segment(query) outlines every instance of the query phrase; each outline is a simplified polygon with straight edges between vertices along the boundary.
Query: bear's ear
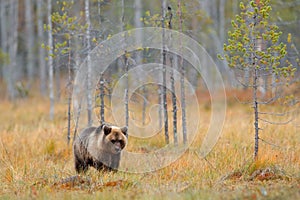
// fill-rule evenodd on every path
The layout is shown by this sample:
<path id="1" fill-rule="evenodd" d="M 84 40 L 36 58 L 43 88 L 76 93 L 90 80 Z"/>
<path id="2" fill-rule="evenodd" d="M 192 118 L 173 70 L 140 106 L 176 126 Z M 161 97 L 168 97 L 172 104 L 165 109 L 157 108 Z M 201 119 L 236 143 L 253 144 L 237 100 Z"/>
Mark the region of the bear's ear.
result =
<path id="1" fill-rule="evenodd" d="M 103 130 L 105 135 L 109 135 L 107 134 L 111 133 L 112 128 L 106 125 L 103 125 Z"/>
<path id="2" fill-rule="evenodd" d="M 97 127 L 96 132 L 96 134 L 100 134 L 105 124 L 103 122 L 101 125 Z"/>
<path id="3" fill-rule="evenodd" d="M 129 135 L 127 134 L 128 128 L 126 126 L 124 127 L 122 127 L 121 130 L 123 134 L 127 137 Z"/>

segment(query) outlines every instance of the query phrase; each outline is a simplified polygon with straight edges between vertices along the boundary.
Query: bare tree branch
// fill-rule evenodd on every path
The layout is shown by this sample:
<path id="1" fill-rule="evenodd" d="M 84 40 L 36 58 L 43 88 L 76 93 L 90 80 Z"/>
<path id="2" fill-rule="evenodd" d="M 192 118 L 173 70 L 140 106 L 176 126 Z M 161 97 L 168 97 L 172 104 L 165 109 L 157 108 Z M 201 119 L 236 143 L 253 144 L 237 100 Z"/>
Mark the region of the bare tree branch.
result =
<path id="1" fill-rule="evenodd" d="M 285 125 L 293 121 L 293 119 L 289 119 L 288 121 L 282 122 L 273 122 L 265 119 L 259 118 L 260 121 L 270 124 L 275 125 Z"/>

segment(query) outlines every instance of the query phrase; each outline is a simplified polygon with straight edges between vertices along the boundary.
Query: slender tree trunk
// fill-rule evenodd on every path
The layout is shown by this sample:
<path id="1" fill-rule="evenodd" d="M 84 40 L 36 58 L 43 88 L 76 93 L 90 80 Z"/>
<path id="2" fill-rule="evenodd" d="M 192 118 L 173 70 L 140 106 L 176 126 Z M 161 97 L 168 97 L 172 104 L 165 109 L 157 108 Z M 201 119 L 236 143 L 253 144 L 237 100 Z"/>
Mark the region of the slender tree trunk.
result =
<path id="1" fill-rule="evenodd" d="M 44 40 L 43 29 L 43 18 L 44 16 L 42 10 L 43 8 L 42 3 L 43 5 L 43 0 L 37 0 L 37 4 L 38 20 L 37 18 L 38 26 L 38 32 L 39 50 L 39 66 L 40 84 L 40 91 L 43 96 L 46 96 L 47 92 L 47 86 L 46 81 L 47 76 L 45 58 L 45 49 L 40 47 L 42 46 L 41 45 Z"/>
<path id="2" fill-rule="evenodd" d="M 101 1 L 103 0 L 98 0 L 98 6 L 97 4 L 98 8 L 98 21 L 100 28 L 101 28 L 100 24 L 101 26 Z"/>
<path id="3" fill-rule="evenodd" d="M 257 92 L 259 84 L 258 81 L 259 76 L 259 72 L 257 66 L 257 56 L 255 52 L 253 52 L 251 56 L 251 60 L 252 64 L 251 68 L 254 70 L 253 79 L 253 87 L 252 85 L 253 93 L 253 100 L 254 118 L 255 136 L 254 155 L 254 159 L 257 159 L 258 155 L 259 143 L 259 125 L 258 106 L 258 99 Z M 257 47 L 257 39 L 254 34 L 254 31 L 257 19 L 256 20 L 256 16 L 254 16 L 253 19 L 253 24 L 254 24 L 251 32 L 250 33 L 250 38 L 252 42 L 254 49 L 258 48 Z"/>
<path id="4" fill-rule="evenodd" d="M 186 110 L 185 91 L 185 87 L 184 83 L 185 71 L 182 58 L 181 59 L 181 64 L 180 62 L 181 70 L 181 76 L 180 80 L 181 90 L 181 105 L 182 117 L 182 121 L 183 137 L 183 143 L 186 144 L 187 142 L 187 135 L 186 118 Z"/>
<path id="5" fill-rule="evenodd" d="M 185 92 L 185 87 L 184 82 L 185 74 L 185 70 L 183 62 L 183 58 L 181 57 L 180 56 L 180 61 L 179 63 L 181 75 L 180 79 L 181 97 L 181 103 L 182 121 L 183 141 L 184 144 L 188 143 L 187 142 L 187 135 L 186 118 L 186 109 Z M 178 0 L 178 12 L 180 27 L 181 33 L 183 30 L 183 24 L 181 6 L 181 2 L 182 1 Z"/>
<path id="6" fill-rule="evenodd" d="M 174 74 L 175 66 L 173 60 L 174 62 L 174 57 L 177 56 L 170 55 L 170 64 L 173 69 L 172 71 L 171 69 L 170 76 L 171 82 L 172 98 L 173 116 L 173 129 L 174 145 L 178 145 L 177 128 L 177 106 L 175 90 L 175 85 Z"/>
<path id="7" fill-rule="evenodd" d="M 126 76 L 125 83 L 125 92 L 124 96 L 125 108 L 125 123 L 128 128 L 129 122 L 129 104 L 128 89 L 129 85 L 128 74 L 129 64 L 127 56 L 127 52 L 126 51 L 124 56 L 125 70 L 125 78 Z M 123 31 L 125 26 L 125 1 L 123 0 L 120 2 L 122 3 L 121 18 L 121 31 Z"/>
<path id="8" fill-rule="evenodd" d="M 276 83 L 277 78 L 275 73 L 272 73 L 272 82 L 271 86 L 272 90 L 271 88 L 272 92 L 272 97 L 275 97 L 276 96 L 276 92 L 277 82 Z"/>
<path id="9" fill-rule="evenodd" d="M 125 10 L 124 12 L 125 6 L 125 1 L 123 0 L 121 0 L 121 25 L 120 30 L 121 32 L 124 31 L 125 23 Z"/>
<path id="10" fill-rule="evenodd" d="M 142 0 L 135 0 L 134 4 L 135 8 L 135 15 L 134 20 L 135 28 L 140 28 L 142 27 L 142 23 L 140 19 L 142 16 L 142 9 L 143 5 L 142 4 Z M 147 95 L 145 87 L 143 87 L 143 98 L 142 117 L 142 124 L 145 125 L 146 111 L 147 101 L 146 97 Z M 143 62 L 143 50 L 140 50 L 136 52 L 136 55 L 135 60 L 137 65 L 142 64 Z M 143 40 L 143 35 L 140 33 L 142 32 L 137 32 L 136 37 L 137 43 L 140 44 L 141 44 Z M 142 79 L 144 78 L 142 74 L 140 78 Z"/>
<path id="11" fill-rule="evenodd" d="M 85 97 L 86 96 L 81 96 L 79 102 L 78 99 L 76 103 L 78 107 L 78 108 L 76 113 L 73 113 L 73 115 L 75 119 L 75 124 L 73 136 L 73 142 L 74 142 L 77 135 L 79 125 L 79 121 L 81 113 L 82 106 L 83 102 L 82 102 Z M 80 42 L 79 40 L 75 40 L 74 43 L 75 49 L 74 53 L 75 65 L 73 69 L 75 73 L 80 67 L 81 61 L 81 60 L 79 52 L 77 50 Z M 75 103 L 74 101 L 73 103 Z"/>
<path id="12" fill-rule="evenodd" d="M 225 27 L 225 5 L 226 1 L 224 0 L 220 0 L 219 5 L 219 32 L 220 43 L 223 44 L 224 44 Z"/>
<path id="13" fill-rule="evenodd" d="M 126 79 L 125 86 L 125 93 L 124 97 L 125 107 L 125 123 L 128 128 L 129 122 L 129 104 L 128 89 L 129 85 L 128 74 L 129 64 L 128 59 L 126 55 L 126 51 L 125 54 L 125 75 Z"/>
<path id="14" fill-rule="evenodd" d="M 112 100 L 112 90 L 113 90 L 111 86 L 111 84 L 112 80 L 106 80 L 107 85 L 106 90 L 107 88 L 107 95 L 109 99 L 109 102 L 113 101 Z"/>
<path id="15" fill-rule="evenodd" d="M 174 61 L 174 57 L 177 57 L 177 55 L 171 55 L 171 53 L 169 58 L 170 60 L 170 65 L 172 68 L 171 72 L 170 73 L 171 86 L 172 94 L 172 98 L 173 116 L 173 130 L 174 144 L 175 146 L 178 145 L 177 128 L 177 106 L 175 90 L 174 69 L 175 70 L 176 70 L 175 68 Z M 173 15 L 172 12 L 171 7 L 168 7 L 168 14 L 169 18 L 168 27 L 170 29 L 172 29 L 172 19 Z"/>
<path id="16" fill-rule="evenodd" d="M 219 29 L 219 24 L 220 26 L 218 19 L 218 9 L 217 0 L 208 0 L 209 2 L 209 10 L 210 14 L 209 14 L 214 23 L 213 24 L 216 31 Z"/>
<path id="17" fill-rule="evenodd" d="M 11 80 L 9 81 L 12 82 L 8 85 L 13 88 L 10 88 L 11 92 L 11 97 L 13 100 L 16 96 L 17 95 L 14 87 L 15 81 L 15 74 L 17 70 L 17 59 L 18 39 L 18 26 L 19 24 L 18 17 L 19 1 L 17 0 L 13 0 L 12 3 L 11 11 L 12 11 L 10 16 L 11 16 L 12 23 L 10 24 L 11 28 L 10 34 L 11 32 L 12 36 L 10 38 L 9 46 L 10 64 L 10 74 L 9 76 Z"/>
<path id="18" fill-rule="evenodd" d="M 135 28 L 140 28 L 142 27 L 142 23 L 140 19 L 142 16 L 142 0 L 135 0 L 134 4 L 135 6 L 135 15 L 134 20 Z M 137 51 L 135 60 L 137 64 L 141 64 L 142 62 L 143 52 L 141 51 Z M 143 40 L 143 37 L 141 33 L 142 32 L 137 32 L 136 36 L 136 40 L 139 45 Z"/>
<path id="19" fill-rule="evenodd" d="M 73 90 L 72 84 L 72 80 L 71 63 L 71 51 L 69 51 L 68 54 L 68 88 L 67 86 L 68 94 L 68 125 L 67 130 L 68 128 L 67 137 L 67 141 L 69 145 L 71 138 L 70 133 L 71 135 L 71 111 L 72 95 L 72 88 Z M 70 48 L 71 50 L 72 45 L 72 41 L 70 38 L 68 42 Z"/>
<path id="20" fill-rule="evenodd" d="M 253 93 L 254 113 L 254 117 L 255 135 L 255 142 L 254 153 L 254 157 L 256 160 L 258 155 L 259 141 L 259 132 L 258 119 L 259 121 L 258 114 L 258 101 L 257 97 L 258 79 L 258 70 L 255 65 L 254 67 L 253 88 Z"/>
<path id="21" fill-rule="evenodd" d="M 105 115 L 104 98 L 105 94 L 104 85 L 103 73 L 101 73 L 100 82 L 99 86 L 100 84 L 100 116 L 101 124 L 105 122 Z"/>
<path id="22" fill-rule="evenodd" d="M 85 97 L 81 97 L 79 102 L 75 102 L 78 103 L 78 108 L 77 113 L 73 113 L 73 114 L 75 118 L 75 124 L 73 136 L 73 143 L 77 135 L 78 130 L 79 120 L 81 114 L 82 102 L 82 98 L 84 98 Z M 74 72 L 78 70 L 80 66 L 81 62 L 81 59 L 78 51 L 77 50 L 79 45 L 79 41 L 77 40 L 75 40 L 74 43 L 75 49 L 74 54 L 75 64 L 74 69 L 73 67 Z"/>
<path id="23" fill-rule="evenodd" d="M 34 46 L 34 36 L 35 38 L 33 26 L 33 21 L 32 14 L 33 16 L 32 7 L 32 0 L 25 0 L 25 14 L 26 32 L 26 38 L 27 56 L 27 64 L 26 62 L 27 69 L 27 73 L 28 83 L 27 88 L 31 89 L 30 88 L 33 80 L 34 72 L 34 50 L 33 52 Z"/>
<path id="24" fill-rule="evenodd" d="M 163 103 L 164 121 L 165 140 L 166 144 L 169 144 L 169 140 L 168 125 L 168 115 L 167 96 L 167 89 L 166 80 L 167 76 L 166 71 L 166 56 L 165 37 L 165 32 L 163 29 L 162 34 L 162 44 L 163 48 L 162 52 L 163 70 L 163 87 L 162 92 L 163 98 L 162 96 Z M 165 20 L 166 2 L 167 1 L 163 0 L 161 2 L 162 21 L 162 28 L 165 28 Z"/>
<path id="25" fill-rule="evenodd" d="M 8 29 L 9 31 L 5 33 L 5 36 L 7 40 L 7 43 L 4 41 L 2 42 L 7 44 L 7 49 L 6 50 L 9 56 L 9 59 L 7 69 L 5 76 L 6 80 L 9 98 L 14 101 L 17 95 L 16 92 L 14 85 L 15 85 L 15 75 L 17 67 L 17 61 L 16 63 L 17 58 L 18 38 L 18 4 L 18 0 L 13 0 L 8 3 L 9 8 L 8 9 L 8 18 L 5 19 L 8 21 L 3 23 L 8 25 L 4 27 L 3 31 L 4 30 Z"/>
<path id="26" fill-rule="evenodd" d="M 142 125 L 145 125 L 146 123 L 146 113 L 147 103 L 148 95 L 146 87 L 144 85 L 143 90 L 143 100 L 142 115 Z"/>
<path id="27" fill-rule="evenodd" d="M 244 85 L 243 89 L 247 89 L 249 84 L 250 74 L 250 70 L 247 68 L 245 68 L 244 73 Z"/>
<path id="28" fill-rule="evenodd" d="M 61 77 L 60 72 L 60 59 L 59 56 L 56 60 L 55 58 L 55 66 L 54 70 L 55 68 L 54 72 L 55 80 L 56 96 L 57 101 L 60 101 L 61 95 L 61 86 L 60 75 Z"/>
<path id="29" fill-rule="evenodd" d="M 87 102 L 88 120 L 88 125 L 91 126 L 92 124 L 92 93 L 91 76 L 91 70 L 92 72 L 91 65 L 91 59 L 89 53 L 91 49 L 90 38 L 91 23 L 90 21 L 89 2 L 89 0 L 85 0 L 85 15 L 87 27 L 86 34 L 86 41 L 88 54 L 87 57 Z"/>
<path id="30" fill-rule="evenodd" d="M 2 52 L 3 51 L 7 56 L 9 52 L 8 51 L 8 29 L 8 21 L 9 17 L 7 12 L 8 8 L 8 6 L 12 6 L 7 4 L 8 1 L 4 2 L 1 2 L 0 5 L 0 16 L 1 24 L 0 22 L 1 32 L 1 40 L 0 40 Z M 9 71 L 8 60 L 5 59 L 2 67 L 2 71 L 3 77 L 5 81 L 7 86 L 7 90 L 8 94 L 10 94 L 9 85 L 9 79 L 8 74 Z"/>
<path id="31" fill-rule="evenodd" d="M 4 53 L 6 53 L 7 49 L 7 37 L 8 37 L 6 25 L 7 21 L 7 11 L 6 13 L 7 7 L 7 2 L 5 1 L 0 3 L 0 22 L 1 38 L 0 42 L 1 48 Z M 3 66 L 2 70 L 6 69 Z"/>
<path id="32" fill-rule="evenodd" d="M 236 0 L 232 0 L 232 9 L 233 15 L 236 15 L 238 12 L 238 1 Z"/>
<path id="33" fill-rule="evenodd" d="M 49 48 L 48 57 L 48 67 L 49 73 L 48 71 L 49 76 L 48 85 L 49 89 L 50 107 L 50 119 L 53 120 L 54 118 L 54 98 L 53 75 L 54 68 L 53 67 L 53 45 L 52 26 L 52 22 L 51 17 L 52 7 L 51 0 L 47 0 L 47 6 L 48 14 L 47 12 L 48 20 L 48 44 Z"/>
<path id="34" fill-rule="evenodd" d="M 168 113 L 167 96 L 166 79 L 166 53 L 164 49 L 163 57 L 163 61 L 164 65 L 163 70 L 163 103 L 164 119 L 164 123 L 165 139 L 166 143 L 169 144 L 169 140 L 168 125 Z"/>
<path id="35" fill-rule="evenodd" d="M 164 110 L 160 107 L 163 107 L 160 105 L 163 105 L 162 98 L 162 88 L 163 87 L 159 86 L 158 91 L 158 103 L 159 107 L 158 112 L 159 128 L 162 127 L 163 123 L 162 122 L 162 110 Z"/>
<path id="36" fill-rule="evenodd" d="M 265 69 L 263 73 L 265 73 L 263 76 L 263 84 L 262 88 L 261 93 L 262 98 L 265 98 L 268 91 L 268 85 L 269 87 L 268 78 L 269 76 L 267 71 Z"/>

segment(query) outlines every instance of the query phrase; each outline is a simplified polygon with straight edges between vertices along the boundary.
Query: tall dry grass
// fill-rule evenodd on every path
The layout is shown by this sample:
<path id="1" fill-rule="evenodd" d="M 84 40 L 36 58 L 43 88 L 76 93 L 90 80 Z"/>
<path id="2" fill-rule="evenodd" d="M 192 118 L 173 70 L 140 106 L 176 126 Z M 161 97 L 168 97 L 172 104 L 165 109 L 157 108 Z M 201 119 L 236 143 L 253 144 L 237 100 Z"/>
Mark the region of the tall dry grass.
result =
<path id="1" fill-rule="evenodd" d="M 47 99 L 39 97 L 31 97 L 13 103 L 5 100 L 0 101 L 0 134 L 1 138 L 0 147 L 0 192 L 1 198 L 12 199 L 107 199 L 118 199 L 122 198 L 135 199 L 234 199 L 281 198 L 296 199 L 300 197 L 300 133 L 293 124 L 278 126 L 264 125 L 264 130 L 260 133 L 266 142 L 260 142 L 259 160 L 252 161 L 254 140 L 253 127 L 253 118 L 249 106 L 236 103 L 229 98 L 226 117 L 222 135 L 212 152 L 204 159 L 198 156 L 198 151 L 205 131 L 209 125 L 210 111 L 208 98 L 200 103 L 202 124 L 198 136 L 188 150 L 176 161 L 170 165 L 158 171 L 140 174 L 136 174 L 120 172 L 98 172 L 92 168 L 84 175 L 74 177 L 75 173 L 71 145 L 67 145 L 67 106 L 63 103 L 57 103 L 55 109 L 55 118 L 53 122 L 48 119 L 49 104 Z M 159 136 L 156 140 L 152 140 L 148 143 L 140 143 L 134 140 L 127 147 L 129 151 L 142 151 L 145 144 L 147 147 L 164 145 Z"/>

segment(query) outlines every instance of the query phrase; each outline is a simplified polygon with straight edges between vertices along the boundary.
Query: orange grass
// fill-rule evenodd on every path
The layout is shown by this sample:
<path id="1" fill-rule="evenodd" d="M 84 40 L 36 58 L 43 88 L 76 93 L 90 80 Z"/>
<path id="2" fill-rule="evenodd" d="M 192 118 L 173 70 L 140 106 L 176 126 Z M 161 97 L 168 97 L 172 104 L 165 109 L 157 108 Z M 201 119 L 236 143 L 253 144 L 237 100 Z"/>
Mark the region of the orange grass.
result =
<path id="1" fill-rule="evenodd" d="M 221 138 L 211 153 L 204 159 L 199 157 L 198 153 L 204 133 L 200 133 L 189 149 L 176 162 L 158 171 L 140 174 L 135 174 L 120 172 L 98 172 L 92 169 L 72 183 L 64 183 L 63 180 L 76 174 L 73 165 L 72 147 L 67 144 L 67 106 L 62 103 L 57 103 L 55 109 L 55 118 L 52 122 L 48 118 L 49 103 L 47 99 L 39 97 L 31 97 L 12 103 L 1 99 L 0 106 L 0 133 L 1 137 L 0 148 L 0 198 L 15 199 L 115 199 L 220 199 L 257 199 L 261 198 L 300 199 L 300 135 L 298 130 L 291 124 L 283 126 L 265 126 L 261 134 L 262 138 L 279 146 L 275 146 L 260 142 L 259 159 L 253 163 L 253 125 L 251 107 L 231 102 L 227 109 L 226 121 Z M 209 102 L 204 103 L 200 104 L 204 121 L 199 131 L 207 131 L 210 115 L 208 107 Z M 262 178 L 258 179 L 250 177 L 255 171 L 262 170 L 269 168 L 274 175 L 271 180 Z M 143 144 L 133 140 L 128 146 L 128 150 L 142 151 L 144 149 L 136 147 Z M 162 145 L 161 141 L 150 140 L 149 146 L 157 144 Z"/>

